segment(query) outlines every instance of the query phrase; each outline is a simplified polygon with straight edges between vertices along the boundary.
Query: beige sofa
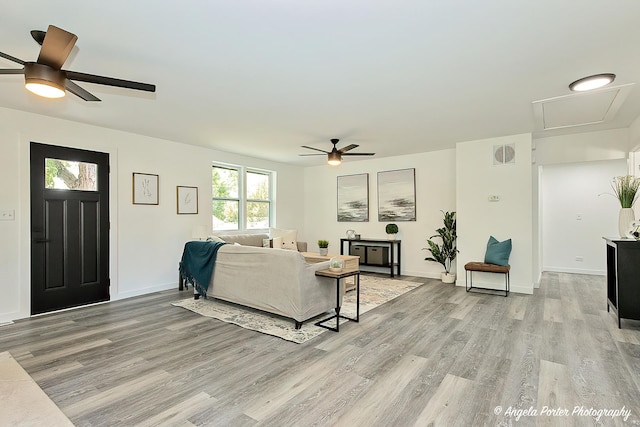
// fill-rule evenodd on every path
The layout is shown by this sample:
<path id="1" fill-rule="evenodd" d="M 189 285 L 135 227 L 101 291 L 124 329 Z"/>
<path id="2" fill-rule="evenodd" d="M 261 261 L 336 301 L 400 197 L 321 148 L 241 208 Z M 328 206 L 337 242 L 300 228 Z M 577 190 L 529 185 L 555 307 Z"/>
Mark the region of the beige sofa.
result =
<path id="1" fill-rule="evenodd" d="M 297 329 L 305 321 L 335 308 L 336 302 L 336 281 L 329 278 L 316 276 L 315 271 L 328 268 L 330 262 L 306 263 L 301 253 L 297 251 L 262 247 L 262 241 L 267 235 L 248 235 L 223 235 L 217 236 L 229 244 L 222 246 L 219 250 L 207 296 L 258 309 L 293 319 Z M 306 249 L 306 243 L 298 242 L 298 248 Z"/>

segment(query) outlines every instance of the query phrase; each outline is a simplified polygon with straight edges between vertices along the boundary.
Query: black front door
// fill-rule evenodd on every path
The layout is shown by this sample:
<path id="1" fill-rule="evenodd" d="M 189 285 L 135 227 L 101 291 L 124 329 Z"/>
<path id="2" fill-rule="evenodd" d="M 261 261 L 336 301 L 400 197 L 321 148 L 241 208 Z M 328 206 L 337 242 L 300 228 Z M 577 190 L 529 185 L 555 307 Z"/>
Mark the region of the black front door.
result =
<path id="1" fill-rule="evenodd" d="M 31 144 L 31 313 L 36 314 L 108 300 L 109 296 L 109 154 L 35 143 Z"/>

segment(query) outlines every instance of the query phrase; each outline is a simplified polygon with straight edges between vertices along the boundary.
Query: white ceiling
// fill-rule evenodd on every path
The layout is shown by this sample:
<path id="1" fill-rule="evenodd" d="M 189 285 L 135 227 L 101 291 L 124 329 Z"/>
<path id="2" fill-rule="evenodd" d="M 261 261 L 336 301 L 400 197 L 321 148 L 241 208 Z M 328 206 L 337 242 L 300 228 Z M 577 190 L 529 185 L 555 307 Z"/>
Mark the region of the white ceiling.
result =
<path id="1" fill-rule="evenodd" d="M 22 75 L 0 75 L 0 106 L 27 111 L 257 157 L 303 165 L 322 165 L 326 157 L 299 157 L 303 144 L 329 150 L 329 138 L 342 138 L 339 147 L 350 143 L 361 144 L 357 151 L 373 151 L 380 157 L 450 148 L 457 142 L 527 132 L 543 135 L 626 127 L 640 115 L 640 85 L 634 85 L 616 114 L 603 123 L 545 131 L 536 122 L 532 102 L 569 95 L 568 83 L 587 75 L 605 72 L 617 73 L 616 85 L 634 84 L 640 79 L 640 0 L 540 0 L 527 2 L 508 0 L 449 1 L 417 0 L 392 1 L 366 0 L 214 0 L 170 1 L 4 0 L 1 8 L 0 51 L 27 61 L 36 60 L 40 49 L 28 32 L 54 24 L 79 36 L 65 69 L 157 84 L 156 94 L 79 83 L 103 101 L 91 104 L 71 95 L 59 100 L 41 99 L 24 90 Z M 0 69 L 19 66 L 0 57 Z"/>

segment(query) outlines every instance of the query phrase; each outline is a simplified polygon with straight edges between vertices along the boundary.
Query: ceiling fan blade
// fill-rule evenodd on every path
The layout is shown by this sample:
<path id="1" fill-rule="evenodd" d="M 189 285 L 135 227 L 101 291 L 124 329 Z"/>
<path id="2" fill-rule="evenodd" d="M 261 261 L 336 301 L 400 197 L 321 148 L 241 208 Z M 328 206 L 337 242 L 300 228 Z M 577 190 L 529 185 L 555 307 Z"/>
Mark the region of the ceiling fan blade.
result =
<path id="1" fill-rule="evenodd" d="M 10 55 L 0 52 L 0 57 L 4 58 L 13 62 L 15 62 L 21 65 L 24 65 L 24 61 Z"/>
<path id="2" fill-rule="evenodd" d="M 360 145 L 353 144 L 351 144 L 343 148 L 338 150 L 339 151 L 343 153 L 350 150 L 355 148 L 359 146 Z"/>
<path id="3" fill-rule="evenodd" d="M 303 148 L 309 149 L 322 152 L 323 153 L 328 154 L 329 152 L 323 150 L 308 146 L 300 146 Z"/>
<path id="4" fill-rule="evenodd" d="M 24 74 L 24 69 L 0 69 L 0 74 Z"/>
<path id="5" fill-rule="evenodd" d="M 95 96 L 68 79 L 65 82 L 65 86 L 68 91 L 86 101 L 102 101 Z"/>
<path id="6" fill-rule="evenodd" d="M 65 70 L 68 79 L 85 82 L 98 84 L 124 88 L 144 91 L 151 92 L 155 92 L 156 88 L 155 85 L 120 79 L 89 74 L 73 71 Z"/>
<path id="7" fill-rule="evenodd" d="M 371 156 L 375 155 L 375 153 L 342 153 L 343 156 Z"/>
<path id="8" fill-rule="evenodd" d="M 299 156 L 323 156 L 326 154 L 299 154 Z"/>
<path id="9" fill-rule="evenodd" d="M 44 38 L 37 62 L 60 70 L 70 53 L 77 40 L 77 36 L 64 30 L 50 24 Z"/>

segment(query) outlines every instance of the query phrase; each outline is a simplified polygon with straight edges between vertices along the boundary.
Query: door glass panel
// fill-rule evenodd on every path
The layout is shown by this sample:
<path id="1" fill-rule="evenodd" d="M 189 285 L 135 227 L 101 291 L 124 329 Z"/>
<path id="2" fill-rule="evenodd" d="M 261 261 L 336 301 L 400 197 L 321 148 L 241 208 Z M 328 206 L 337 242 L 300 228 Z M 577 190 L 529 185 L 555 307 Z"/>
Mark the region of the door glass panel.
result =
<path id="1" fill-rule="evenodd" d="M 98 191 L 97 180 L 97 164 L 47 158 L 45 160 L 45 188 L 51 189 L 79 190 L 84 191 Z"/>

